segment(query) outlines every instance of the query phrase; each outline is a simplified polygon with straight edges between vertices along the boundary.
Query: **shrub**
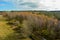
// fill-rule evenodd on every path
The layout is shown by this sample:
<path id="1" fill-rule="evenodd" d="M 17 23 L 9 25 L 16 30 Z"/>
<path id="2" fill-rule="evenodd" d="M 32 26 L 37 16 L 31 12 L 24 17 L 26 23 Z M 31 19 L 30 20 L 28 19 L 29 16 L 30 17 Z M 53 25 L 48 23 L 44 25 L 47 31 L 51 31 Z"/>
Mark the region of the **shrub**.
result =
<path id="1" fill-rule="evenodd" d="M 13 26 L 18 26 L 12 29 L 17 33 L 19 33 L 19 35 L 25 37 L 25 38 L 30 37 L 32 40 L 32 38 L 38 40 L 36 39 L 41 39 L 41 40 L 45 38 L 45 39 L 50 40 L 55 40 L 56 36 L 57 32 L 56 34 L 57 31 L 55 31 L 58 24 L 59 24 L 57 19 L 53 18 L 54 17 L 49 17 L 44 15 L 40 15 L 29 13 L 31 14 L 27 13 L 20 13 L 20 14 L 15 16 L 14 18 L 15 22 L 12 23 L 16 24 L 15 23 L 18 24 Z M 10 22 L 12 20 L 11 18 Z M 35 34 L 36 37 L 34 37 Z M 18 22 L 19 23 L 17 23 L 17 22 Z M 33 34 L 33 35 L 32 36 L 32 34 Z M 60 36 L 60 35 L 59 34 L 59 36 Z M 36 38 L 37 37 L 39 38 Z"/>

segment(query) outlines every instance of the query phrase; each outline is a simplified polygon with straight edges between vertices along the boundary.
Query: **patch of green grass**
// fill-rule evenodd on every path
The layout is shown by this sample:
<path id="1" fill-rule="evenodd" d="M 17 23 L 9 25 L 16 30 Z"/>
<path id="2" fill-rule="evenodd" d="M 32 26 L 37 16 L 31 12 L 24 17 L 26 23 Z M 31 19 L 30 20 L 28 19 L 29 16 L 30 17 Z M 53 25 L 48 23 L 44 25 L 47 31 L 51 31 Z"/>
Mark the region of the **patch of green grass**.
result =
<path id="1" fill-rule="evenodd" d="M 0 21 L 0 36 L 2 37 L 6 37 L 4 36 L 8 35 L 14 31 L 10 28 L 11 27 L 7 25 L 6 22 L 2 21 Z"/>
<path id="2" fill-rule="evenodd" d="M 6 19 L 2 16 L 0 16 L 0 40 L 4 39 L 6 36 L 14 32 L 10 27 L 10 26 L 6 24 L 8 22 L 4 20 Z"/>
<path id="3" fill-rule="evenodd" d="M 5 24 L 8 22 L 4 20 L 6 19 L 1 15 L 0 18 L 0 40 L 21 40 L 17 37 L 19 36 L 16 36 L 16 35 L 10 26 L 11 25 Z M 32 40 L 29 38 L 25 38 L 27 39 L 20 39 L 23 40 Z"/>

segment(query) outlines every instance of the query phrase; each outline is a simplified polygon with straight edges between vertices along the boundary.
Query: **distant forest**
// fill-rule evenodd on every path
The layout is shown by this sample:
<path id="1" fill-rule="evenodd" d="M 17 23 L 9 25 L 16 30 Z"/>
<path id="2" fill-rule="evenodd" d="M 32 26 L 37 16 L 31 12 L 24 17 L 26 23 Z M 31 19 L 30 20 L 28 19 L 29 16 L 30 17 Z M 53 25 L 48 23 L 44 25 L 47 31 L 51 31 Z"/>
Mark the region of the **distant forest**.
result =
<path id="1" fill-rule="evenodd" d="M 0 14 L 5 15 L 5 14 L 9 14 L 13 15 L 11 14 L 15 15 L 17 12 L 17 14 L 22 13 L 31 13 L 36 14 L 34 13 L 38 14 L 42 14 L 52 17 L 53 16 L 59 20 L 60 20 L 60 11 L 0 11 Z"/>

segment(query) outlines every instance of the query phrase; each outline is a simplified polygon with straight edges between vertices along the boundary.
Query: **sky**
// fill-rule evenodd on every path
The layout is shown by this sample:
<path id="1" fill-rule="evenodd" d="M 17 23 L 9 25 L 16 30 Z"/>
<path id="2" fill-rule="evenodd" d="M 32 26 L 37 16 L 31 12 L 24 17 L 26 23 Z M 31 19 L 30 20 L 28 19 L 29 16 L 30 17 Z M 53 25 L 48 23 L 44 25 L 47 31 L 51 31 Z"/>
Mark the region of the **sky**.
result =
<path id="1" fill-rule="evenodd" d="M 21 11 L 26 10 L 43 10 L 49 11 L 53 11 L 57 10 L 55 11 L 60 10 L 60 0 L 0 0 L 0 11 L 7 11 L 16 10 L 20 11 L 23 10 Z"/>

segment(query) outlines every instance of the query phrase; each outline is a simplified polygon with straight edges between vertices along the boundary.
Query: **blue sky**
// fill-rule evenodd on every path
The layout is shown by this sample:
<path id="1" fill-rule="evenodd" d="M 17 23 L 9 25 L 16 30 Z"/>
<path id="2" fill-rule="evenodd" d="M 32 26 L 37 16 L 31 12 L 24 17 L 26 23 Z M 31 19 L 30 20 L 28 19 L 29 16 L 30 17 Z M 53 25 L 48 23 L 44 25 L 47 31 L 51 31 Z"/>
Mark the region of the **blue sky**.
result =
<path id="1" fill-rule="evenodd" d="M 53 10 L 60 10 L 60 0 L 0 0 L 0 11 L 5 11 L 16 10 L 20 10 L 18 11 L 25 10 L 48 10 L 46 11 Z"/>
<path id="2" fill-rule="evenodd" d="M 15 9 L 14 4 L 11 2 L 7 2 L 2 0 L 1 2 L 0 0 L 0 9 L 1 11 L 10 10 Z"/>

